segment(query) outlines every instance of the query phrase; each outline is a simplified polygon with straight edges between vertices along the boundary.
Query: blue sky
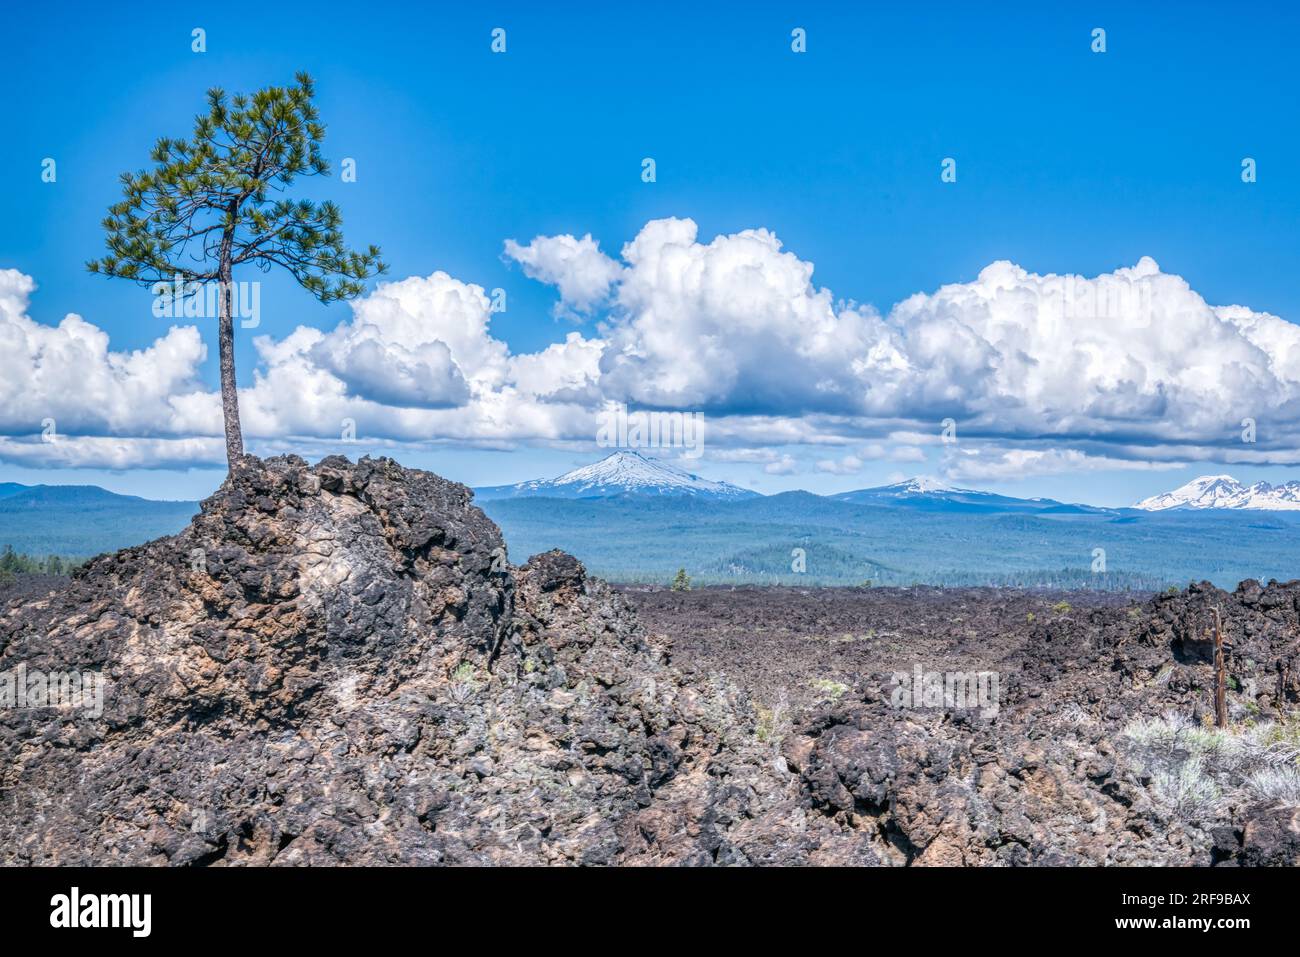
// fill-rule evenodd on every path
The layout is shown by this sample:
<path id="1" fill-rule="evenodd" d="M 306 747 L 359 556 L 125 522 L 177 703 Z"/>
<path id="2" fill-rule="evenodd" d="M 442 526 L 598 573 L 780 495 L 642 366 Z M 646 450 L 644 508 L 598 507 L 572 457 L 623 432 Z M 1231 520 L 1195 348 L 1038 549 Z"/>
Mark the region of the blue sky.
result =
<path id="1" fill-rule="evenodd" d="M 1239 304 L 1291 320 L 1300 317 L 1298 190 L 1289 163 L 1299 150 L 1290 63 L 1297 16 L 1281 5 L 1247 15 L 1223 5 L 1031 4 L 928 4 L 920 8 L 865 4 L 750 4 L 742 15 L 724 5 L 668 3 L 614 10 L 595 5 L 486 4 L 460 12 L 425 3 L 373 14 L 362 4 L 279 5 L 259 24 L 245 14 L 141 4 L 130 17 L 110 8 L 22 6 L 6 13 L 13 46 L 1 85 L 16 116 L 0 154 L 0 263 L 36 280 L 27 315 L 51 327 L 71 311 L 109 333 L 113 351 L 144 349 L 167 331 L 142 288 L 86 274 L 82 263 L 102 252 L 101 216 L 117 195 L 117 173 L 142 168 L 156 136 L 187 133 L 208 86 L 250 91 L 307 69 L 316 77 L 329 159 L 356 158 L 358 182 L 304 181 L 303 194 L 339 200 L 351 243 L 381 243 L 394 280 L 444 271 L 466 283 L 507 290 L 509 309 L 491 318 L 491 334 L 516 354 L 540 351 L 575 330 L 592 337 L 600 315 L 578 324 L 553 315 L 557 292 L 502 255 L 504 240 L 590 233 L 610 257 L 654 219 L 689 216 L 702 242 L 762 226 L 814 270 L 812 284 L 883 313 L 912 294 L 973 281 L 988 263 L 1008 259 L 1032 273 L 1103 274 L 1150 256 L 1212 305 Z M 1211 471 L 1280 482 L 1298 474 L 1282 465 L 1197 463 L 1166 469 L 1092 468 L 960 484 L 1112 504 L 1128 502 Z M 922 464 L 856 455 L 854 444 L 818 450 L 767 442 L 766 450 L 804 463 L 789 475 L 705 455 L 698 471 L 769 491 L 797 487 L 827 492 L 880 483 L 899 472 L 936 471 L 936 450 Z M 509 451 L 483 451 L 455 443 L 403 448 L 394 455 L 476 485 L 549 475 L 595 458 L 596 450 L 521 440 Z M 220 481 L 221 469 L 54 468 L 0 461 L 0 481 L 93 482 L 160 498 L 201 495 Z M 282 339 L 300 325 L 329 330 L 351 317 L 349 305 L 319 306 L 282 276 L 264 280 L 260 334 Z M 863 462 L 851 475 L 817 470 L 815 461 L 847 456 Z M 210 323 L 199 330 L 210 348 L 200 374 L 215 384 L 215 339 Z M 238 344 L 242 384 L 252 380 L 251 332 Z M 958 183 L 940 183 L 942 158 L 958 159 Z M 1257 159 L 1258 183 L 1241 183 L 1241 158 Z M 808 53 L 790 52 L 793 27 L 807 29 Z M 489 51 L 492 28 L 507 29 L 507 53 Z M 206 29 L 207 53 L 190 51 L 193 27 Z M 57 183 L 39 178 L 45 156 L 58 161 Z M 655 157 L 658 181 L 642 183 L 640 163 Z M 1089 50 L 1094 27 L 1106 29 L 1106 53 Z"/>

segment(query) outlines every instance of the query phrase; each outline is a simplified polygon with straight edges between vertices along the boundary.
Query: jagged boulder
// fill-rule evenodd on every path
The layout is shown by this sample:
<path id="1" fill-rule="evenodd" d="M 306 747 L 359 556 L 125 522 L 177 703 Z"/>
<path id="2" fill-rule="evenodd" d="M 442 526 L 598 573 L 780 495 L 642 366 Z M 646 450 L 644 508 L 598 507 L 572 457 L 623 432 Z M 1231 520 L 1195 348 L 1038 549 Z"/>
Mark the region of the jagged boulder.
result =
<path id="1" fill-rule="evenodd" d="M 106 680 L 103 715 L 47 708 L 0 713 L 0 862 L 37 864 L 616 863 L 628 855 L 628 822 L 678 776 L 697 781 L 699 808 L 714 806 L 707 793 L 733 765 L 772 779 L 744 726 L 753 718 L 735 698 L 688 686 L 645 639 L 625 603 L 568 555 L 547 552 L 519 568 L 508 563 L 499 530 L 476 508 L 467 488 L 386 460 L 327 458 L 313 468 L 295 456 L 260 461 L 249 456 L 181 534 L 91 561 L 64 590 L 15 602 L 0 617 L 0 670 L 21 661 L 32 670 L 99 672 Z M 697 844 L 676 834 L 670 852 L 636 839 L 635 853 L 665 859 L 710 859 L 726 834 L 697 832 Z"/>

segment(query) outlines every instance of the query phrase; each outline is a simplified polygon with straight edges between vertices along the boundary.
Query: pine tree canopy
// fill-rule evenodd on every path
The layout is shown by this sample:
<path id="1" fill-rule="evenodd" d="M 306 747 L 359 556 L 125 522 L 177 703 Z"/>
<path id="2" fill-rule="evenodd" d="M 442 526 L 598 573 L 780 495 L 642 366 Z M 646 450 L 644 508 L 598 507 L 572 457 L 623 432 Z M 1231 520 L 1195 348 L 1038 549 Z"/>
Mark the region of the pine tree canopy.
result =
<path id="1" fill-rule="evenodd" d="M 320 150 L 325 131 L 313 102 L 313 80 L 300 72 L 293 87 L 271 87 L 229 99 L 220 88 L 208 92 L 208 111 L 196 117 L 191 139 L 160 138 L 151 154 L 155 169 L 121 175 L 124 199 L 110 207 L 104 222 L 108 255 L 86 264 L 90 271 L 151 285 L 179 278 L 186 282 L 220 281 L 222 260 L 230 267 L 252 262 L 264 271 L 280 265 L 322 303 L 352 298 L 364 291 L 362 281 L 386 270 L 376 245 L 358 253 L 344 246 L 339 208 L 333 203 L 288 198 L 283 193 L 299 176 L 327 175 L 330 169 Z"/>

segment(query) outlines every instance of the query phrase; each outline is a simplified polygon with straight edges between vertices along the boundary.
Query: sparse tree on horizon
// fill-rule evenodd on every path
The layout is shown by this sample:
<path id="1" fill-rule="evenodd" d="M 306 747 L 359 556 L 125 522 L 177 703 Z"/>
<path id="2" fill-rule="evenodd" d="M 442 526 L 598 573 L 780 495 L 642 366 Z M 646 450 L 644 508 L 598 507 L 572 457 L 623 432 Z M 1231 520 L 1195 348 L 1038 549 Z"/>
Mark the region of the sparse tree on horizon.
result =
<path id="1" fill-rule="evenodd" d="M 376 245 L 358 253 L 345 248 L 339 209 L 334 203 L 293 200 L 282 195 L 298 176 L 328 175 L 329 168 L 319 149 L 325 132 L 313 102 L 314 85 L 307 73 L 298 73 L 295 87 L 268 87 L 248 96 L 227 97 L 220 88 L 208 91 L 208 112 L 196 117 L 192 139 L 159 138 L 151 154 L 155 169 L 121 176 L 124 199 L 112 206 L 103 222 L 109 254 L 86 264 L 90 271 L 155 287 L 178 282 L 191 292 L 212 281 L 217 283 L 220 384 L 228 465 L 244 454 L 235 374 L 232 297 L 234 268 L 254 263 L 263 273 L 278 265 L 323 304 L 353 298 L 364 290 L 363 281 L 387 270 Z"/>

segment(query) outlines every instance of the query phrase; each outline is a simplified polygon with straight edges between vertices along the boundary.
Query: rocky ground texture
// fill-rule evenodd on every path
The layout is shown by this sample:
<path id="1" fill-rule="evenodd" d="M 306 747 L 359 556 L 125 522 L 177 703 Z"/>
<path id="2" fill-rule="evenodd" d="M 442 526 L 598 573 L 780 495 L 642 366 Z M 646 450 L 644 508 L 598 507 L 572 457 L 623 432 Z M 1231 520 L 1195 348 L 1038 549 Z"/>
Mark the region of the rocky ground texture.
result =
<path id="1" fill-rule="evenodd" d="M 1300 864 L 1300 719 L 1300 581 L 1262 585 L 1248 580 L 1231 594 L 1205 584 L 1154 596 L 977 589 L 875 589 L 711 588 L 691 592 L 626 588 L 646 626 L 682 670 L 750 688 L 760 715 L 788 716 L 779 734 L 786 763 L 800 775 L 811 806 L 858 831 L 875 832 L 887 843 L 881 859 L 900 864 Z M 919 666 L 928 674 L 992 672 L 998 676 L 998 708 L 896 707 L 896 677 Z M 1216 608 L 1223 624 L 1229 729 L 1214 728 L 1213 623 Z"/>
<path id="2" fill-rule="evenodd" d="M 0 864 L 418 864 L 1286 864 L 1300 862 L 1300 822 L 1284 786 L 1269 800 L 1221 788 L 1215 800 L 1171 801 L 1168 774 L 1213 701 L 1208 617 L 1217 606 L 1225 623 L 1234 721 L 1267 729 L 1270 761 L 1290 760 L 1287 717 L 1300 699 L 1300 583 L 1245 583 L 1231 594 L 1205 586 L 1139 601 L 1047 597 L 1028 593 L 919 590 L 616 592 L 559 551 L 511 564 L 497 528 L 472 504 L 469 489 L 389 460 L 245 459 L 184 533 L 91 561 L 64 587 L 19 588 L 0 600 L 0 672 L 97 672 L 107 680 L 102 715 L 68 707 L 0 708 Z M 918 664 L 927 669 L 997 672 L 997 711 L 894 705 L 890 675 Z"/>

